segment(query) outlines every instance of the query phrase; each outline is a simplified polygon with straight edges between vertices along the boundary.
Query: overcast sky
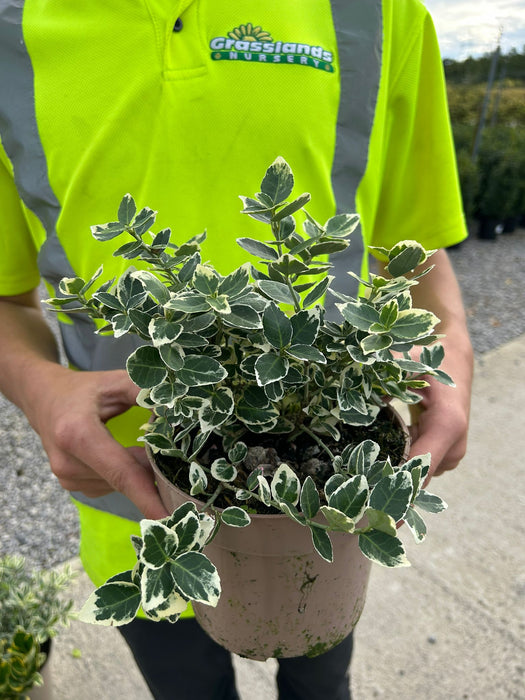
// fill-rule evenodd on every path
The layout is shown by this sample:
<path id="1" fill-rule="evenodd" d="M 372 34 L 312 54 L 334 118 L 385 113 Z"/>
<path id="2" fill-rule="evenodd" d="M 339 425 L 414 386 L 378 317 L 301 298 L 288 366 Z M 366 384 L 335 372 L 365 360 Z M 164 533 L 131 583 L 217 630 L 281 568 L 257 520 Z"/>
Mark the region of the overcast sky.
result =
<path id="1" fill-rule="evenodd" d="M 463 59 L 470 55 L 476 57 L 492 51 L 496 47 L 500 28 L 502 31 L 501 45 L 504 53 L 508 52 L 513 47 L 522 52 L 525 44 L 525 0 L 422 0 L 433 16 L 443 57 Z"/>

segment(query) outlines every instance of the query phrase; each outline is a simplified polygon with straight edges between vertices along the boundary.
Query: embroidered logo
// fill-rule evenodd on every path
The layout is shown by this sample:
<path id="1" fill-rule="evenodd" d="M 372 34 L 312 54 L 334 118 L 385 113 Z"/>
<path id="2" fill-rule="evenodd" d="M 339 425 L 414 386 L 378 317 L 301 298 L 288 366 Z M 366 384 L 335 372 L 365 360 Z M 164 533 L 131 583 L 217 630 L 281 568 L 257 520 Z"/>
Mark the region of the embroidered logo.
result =
<path id="1" fill-rule="evenodd" d="M 211 58 L 217 60 L 244 61 L 271 64 L 288 64 L 303 65 L 334 73 L 333 53 L 321 47 L 303 43 L 293 42 L 274 41 L 271 35 L 260 26 L 253 26 L 251 22 L 237 26 L 225 36 L 214 37 L 210 42 Z"/>

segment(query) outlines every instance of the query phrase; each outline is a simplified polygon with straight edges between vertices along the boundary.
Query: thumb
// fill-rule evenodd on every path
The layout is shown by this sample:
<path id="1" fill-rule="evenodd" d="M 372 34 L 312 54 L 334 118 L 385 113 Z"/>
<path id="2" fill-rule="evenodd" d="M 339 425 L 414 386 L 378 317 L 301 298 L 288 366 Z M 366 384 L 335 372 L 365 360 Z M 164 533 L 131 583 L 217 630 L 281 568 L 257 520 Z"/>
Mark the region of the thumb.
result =
<path id="1" fill-rule="evenodd" d="M 101 418 L 104 422 L 122 413 L 136 404 L 136 400 L 140 390 L 131 380 L 125 370 L 114 370 L 112 371 L 105 371 L 100 373 L 100 385 L 102 388 L 98 396 L 99 409 Z"/>

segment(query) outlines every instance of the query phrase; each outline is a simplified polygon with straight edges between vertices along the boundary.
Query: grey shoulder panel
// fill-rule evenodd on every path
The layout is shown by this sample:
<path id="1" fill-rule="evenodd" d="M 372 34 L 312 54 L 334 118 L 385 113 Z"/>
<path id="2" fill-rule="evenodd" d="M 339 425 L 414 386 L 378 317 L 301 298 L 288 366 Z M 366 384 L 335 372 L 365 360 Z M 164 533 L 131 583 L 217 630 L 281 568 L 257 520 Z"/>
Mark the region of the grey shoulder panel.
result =
<path id="1" fill-rule="evenodd" d="M 338 212 L 355 212 L 355 201 L 357 189 L 366 169 L 381 73 L 383 27 L 382 0 L 331 0 L 332 12 L 337 41 L 340 71 L 340 101 L 337 121 L 336 144 L 332 170 L 332 184 Z M 364 250 L 362 236 L 356 231 L 353 236 L 351 247 L 334 258 L 335 289 L 344 293 L 356 294 L 358 283 L 346 274 L 349 269 L 359 274 Z M 334 302 L 333 297 L 327 301 L 327 312 Z"/>
<path id="2" fill-rule="evenodd" d="M 0 0 L 0 65 L 4 67 L 0 74 L 0 133 L 5 150 L 13 165 L 16 186 L 22 200 L 40 219 L 49 237 L 54 232 L 60 211 L 60 205 L 49 183 L 46 159 L 38 131 L 35 110 L 33 66 L 25 43 L 22 24 L 23 14 L 25 4 L 23 0 Z"/>
<path id="3" fill-rule="evenodd" d="M 0 0 L 0 66 L 4 68 L 0 72 L 0 134 L 4 148 L 13 166 L 15 183 L 20 197 L 28 208 L 39 218 L 46 232 L 46 239 L 38 254 L 38 266 L 41 274 L 57 291 L 60 280 L 65 276 L 74 277 L 76 274 L 58 237 L 56 228 L 61 206 L 49 182 L 47 161 L 39 133 L 35 109 L 34 71 L 24 38 L 23 25 L 24 0 Z M 79 369 L 90 370 L 124 368 L 126 357 L 141 343 L 132 341 L 121 343 L 95 335 L 95 325 L 87 318 L 75 315 L 72 325 L 60 324 L 66 354 L 70 362 Z"/>

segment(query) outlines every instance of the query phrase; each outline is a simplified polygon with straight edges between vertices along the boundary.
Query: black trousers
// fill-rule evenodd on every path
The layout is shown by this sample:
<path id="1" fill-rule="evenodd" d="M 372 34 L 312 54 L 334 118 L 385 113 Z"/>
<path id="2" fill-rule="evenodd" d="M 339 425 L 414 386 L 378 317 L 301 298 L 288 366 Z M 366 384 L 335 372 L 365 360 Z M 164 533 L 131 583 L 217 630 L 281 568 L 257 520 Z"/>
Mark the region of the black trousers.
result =
<path id="1" fill-rule="evenodd" d="M 194 619 L 183 619 L 174 624 L 138 619 L 129 624 L 118 628 L 130 648 L 155 700 L 240 700 L 235 685 L 234 670 L 230 653 L 211 639 L 200 627 Z M 280 700 L 351 700 L 349 670 L 353 644 L 351 634 L 344 641 L 325 654 L 312 658 L 300 657 L 278 660 L 277 686 Z"/>

